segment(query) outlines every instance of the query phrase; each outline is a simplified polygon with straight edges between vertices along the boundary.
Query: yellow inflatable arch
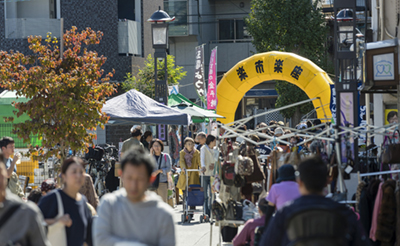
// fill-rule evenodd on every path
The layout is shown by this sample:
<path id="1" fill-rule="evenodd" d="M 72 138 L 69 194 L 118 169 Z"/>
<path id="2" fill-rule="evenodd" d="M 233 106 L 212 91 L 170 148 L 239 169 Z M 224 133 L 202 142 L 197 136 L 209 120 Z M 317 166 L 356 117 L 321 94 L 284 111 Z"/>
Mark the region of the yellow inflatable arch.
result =
<path id="1" fill-rule="evenodd" d="M 329 77 L 324 71 L 309 60 L 305 58 L 292 53 L 280 52 L 274 52 L 258 53 L 238 63 L 224 75 L 217 87 L 217 96 L 218 100 L 217 109 L 217 114 L 227 117 L 221 120 L 222 123 L 230 123 L 234 121 L 235 113 L 239 103 L 247 91 L 248 91 L 256 85 L 269 80 L 284 80 L 296 85 L 300 88 L 307 94 L 309 98 L 314 98 L 319 97 L 322 101 L 323 108 L 322 109 L 320 100 L 314 100 L 313 104 L 316 109 L 317 117 L 322 119 L 325 118 L 323 110 L 329 119 L 332 115 L 329 107 L 331 94 L 330 84 L 334 84 Z"/>

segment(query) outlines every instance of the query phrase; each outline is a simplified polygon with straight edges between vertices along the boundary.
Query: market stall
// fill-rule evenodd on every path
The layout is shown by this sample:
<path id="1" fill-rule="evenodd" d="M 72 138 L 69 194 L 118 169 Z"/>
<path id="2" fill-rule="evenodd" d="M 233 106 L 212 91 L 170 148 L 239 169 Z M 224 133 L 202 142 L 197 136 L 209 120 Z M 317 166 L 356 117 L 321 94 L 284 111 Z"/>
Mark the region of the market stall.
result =
<path id="1" fill-rule="evenodd" d="M 110 117 L 110 124 L 131 124 L 136 123 L 155 124 L 178 125 L 189 125 L 191 120 L 190 115 L 179 111 L 163 104 L 159 103 L 143 94 L 133 89 L 132 90 L 106 101 L 106 102 L 101 111 L 105 113 Z"/>

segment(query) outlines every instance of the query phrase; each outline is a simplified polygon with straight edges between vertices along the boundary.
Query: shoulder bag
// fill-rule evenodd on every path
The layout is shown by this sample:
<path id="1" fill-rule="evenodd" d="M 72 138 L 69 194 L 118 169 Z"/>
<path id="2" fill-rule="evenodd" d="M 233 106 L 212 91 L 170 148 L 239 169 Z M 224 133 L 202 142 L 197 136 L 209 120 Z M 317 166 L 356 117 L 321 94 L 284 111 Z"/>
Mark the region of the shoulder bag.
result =
<path id="1" fill-rule="evenodd" d="M 159 175 L 158 173 L 154 181 L 151 186 L 151 190 L 153 190 L 153 191 L 158 189 L 160 177 L 160 173 Z M 162 158 L 161 160 L 162 156 L 165 160 L 166 163 L 167 161 L 167 159 L 165 154 L 162 154 L 158 160 L 158 168 L 157 170 L 161 169 L 161 164 Z"/>
<path id="2" fill-rule="evenodd" d="M 390 137 L 386 137 L 385 140 L 387 139 L 389 142 L 389 144 L 383 146 L 382 155 L 382 163 L 385 164 L 389 164 L 400 163 L 400 143 L 395 143 L 396 139 L 395 141 L 396 132 L 398 132 L 400 137 L 400 132 L 399 130 L 395 130 L 391 140 Z"/>
<path id="3" fill-rule="evenodd" d="M 62 222 L 58 221 L 57 222 L 53 224 L 48 226 L 48 232 L 47 236 L 49 241 L 52 246 L 67 246 L 67 241 L 66 230 L 65 226 Z M 64 214 L 64 210 L 61 196 L 58 190 L 54 192 L 57 198 L 58 214 L 55 219 L 57 219 L 61 218 Z"/>
<path id="4" fill-rule="evenodd" d="M 226 220 L 242 220 L 243 214 L 243 207 L 242 203 L 230 199 L 227 204 L 226 216 Z"/>

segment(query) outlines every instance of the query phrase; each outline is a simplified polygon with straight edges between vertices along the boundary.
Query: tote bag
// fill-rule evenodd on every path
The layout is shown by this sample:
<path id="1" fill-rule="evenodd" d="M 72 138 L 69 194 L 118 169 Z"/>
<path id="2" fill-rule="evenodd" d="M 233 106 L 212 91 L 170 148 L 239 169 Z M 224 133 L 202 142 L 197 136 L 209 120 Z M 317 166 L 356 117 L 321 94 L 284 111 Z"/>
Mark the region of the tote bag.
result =
<path id="1" fill-rule="evenodd" d="M 65 225 L 62 222 L 58 221 L 52 225 L 48 226 L 48 234 L 47 236 L 49 241 L 52 246 L 67 246 L 67 241 Z M 64 210 L 61 197 L 58 190 L 55 192 L 57 199 L 58 210 L 58 214 L 55 219 L 58 219 L 64 215 Z"/>

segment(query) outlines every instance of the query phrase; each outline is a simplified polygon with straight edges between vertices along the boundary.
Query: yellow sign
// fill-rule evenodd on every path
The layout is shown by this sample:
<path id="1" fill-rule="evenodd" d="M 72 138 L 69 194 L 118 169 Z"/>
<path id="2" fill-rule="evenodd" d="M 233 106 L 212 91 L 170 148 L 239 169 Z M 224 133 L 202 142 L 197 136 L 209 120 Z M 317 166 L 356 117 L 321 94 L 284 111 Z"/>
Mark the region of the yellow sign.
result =
<path id="1" fill-rule="evenodd" d="M 218 101 L 217 110 L 217 114 L 227 117 L 219 120 L 223 123 L 229 123 L 234 122 L 235 112 L 239 103 L 247 91 L 248 91 L 256 85 L 269 80 L 284 80 L 296 85 L 306 93 L 310 99 L 319 97 L 321 100 L 314 100 L 313 104 L 316 109 L 317 117 L 321 119 L 327 118 L 331 118 L 330 104 L 331 94 L 331 90 L 330 85 L 334 83 L 324 71 L 309 60 L 305 58 L 292 53 L 280 52 L 273 52 L 256 54 L 238 63 L 224 75 L 217 87 L 217 95 Z M 322 101 L 323 108 L 320 106 Z"/>
<path id="2" fill-rule="evenodd" d="M 398 110 L 396 109 L 385 109 L 385 125 L 389 124 L 390 123 L 395 123 L 393 122 L 397 123 L 398 122 L 398 118 L 397 114 Z M 395 113 L 391 113 L 389 117 L 389 113 L 391 112 L 397 112 Z M 391 122 L 388 121 L 390 120 Z"/>

